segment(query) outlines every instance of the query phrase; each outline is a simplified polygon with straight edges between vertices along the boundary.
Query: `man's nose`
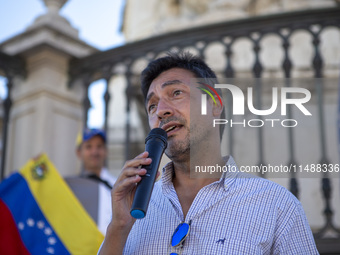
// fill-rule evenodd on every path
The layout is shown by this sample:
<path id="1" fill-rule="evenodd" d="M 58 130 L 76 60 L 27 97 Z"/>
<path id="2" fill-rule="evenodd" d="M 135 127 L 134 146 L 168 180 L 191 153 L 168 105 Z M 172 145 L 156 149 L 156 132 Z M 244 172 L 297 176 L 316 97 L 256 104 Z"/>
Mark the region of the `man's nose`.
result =
<path id="1" fill-rule="evenodd" d="M 95 148 L 92 148 L 91 153 L 92 155 L 96 155 L 99 154 L 100 150 L 101 149 L 97 147 L 93 147 Z"/>
<path id="2" fill-rule="evenodd" d="M 156 113 L 158 118 L 161 119 L 168 117 L 173 115 L 173 108 L 171 103 L 166 100 L 159 100 L 157 107 L 157 111 Z"/>

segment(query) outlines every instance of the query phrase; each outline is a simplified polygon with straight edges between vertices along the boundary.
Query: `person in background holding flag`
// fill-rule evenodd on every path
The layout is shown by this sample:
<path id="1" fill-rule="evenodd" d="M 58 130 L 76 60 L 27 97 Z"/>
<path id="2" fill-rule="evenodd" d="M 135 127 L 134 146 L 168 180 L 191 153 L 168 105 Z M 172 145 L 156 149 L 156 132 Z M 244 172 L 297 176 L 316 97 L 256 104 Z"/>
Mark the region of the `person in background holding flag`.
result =
<path id="1" fill-rule="evenodd" d="M 68 187 L 46 154 L 41 155 L 28 161 L 19 171 L 14 173 L 6 179 L 0 183 L 0 254 L 8 255 L 43 254 L 59 254 L 57 255 L 75 254 L 90 255 L 95 254 L 104 238 L 104 236 L 98 229 L 95 223 Z"/>
<path id="2" fill-rule="evenodd" d="M 76 143 L 76 154 L 82 164 L 82 170 L 80 176 L 74 177 L 67 177 L 65 180 L 87 211 L 97 224 L 100 231 L 105 234 L 107 226 L 110 222 L 112 214 L 111 207 L 111 189 L 116 180 L 109 172 L 105 166 L 105 161 L 107 156 L 106 135 L 104 131 L 100 129 L 85 129 L 83 133 L 78 135 Z"/>

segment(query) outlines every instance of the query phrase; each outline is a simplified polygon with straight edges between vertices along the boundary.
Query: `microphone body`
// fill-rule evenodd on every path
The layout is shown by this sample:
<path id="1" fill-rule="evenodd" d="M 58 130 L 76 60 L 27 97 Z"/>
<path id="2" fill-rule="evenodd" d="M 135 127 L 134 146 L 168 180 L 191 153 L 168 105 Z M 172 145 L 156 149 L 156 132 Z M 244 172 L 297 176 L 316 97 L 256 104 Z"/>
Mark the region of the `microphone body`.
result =
<path id="1" fill-rule="evenodd" d="M 167 146 L 167 133 L 163 129 L 159 128 L 153 128 L 150 132 L 145 141 L 145 150 L 149 152 L 149 156 L 152 160 L 151 165 L 142 166 L 142 168 L 146 168 L 147 172 L 142 178 L 140 182 L 138 183 L 130 212 L 131 216 L 137 219 L 140 219 L 145 217 L 153 188 L 159 166 L 161 158 Z"/>

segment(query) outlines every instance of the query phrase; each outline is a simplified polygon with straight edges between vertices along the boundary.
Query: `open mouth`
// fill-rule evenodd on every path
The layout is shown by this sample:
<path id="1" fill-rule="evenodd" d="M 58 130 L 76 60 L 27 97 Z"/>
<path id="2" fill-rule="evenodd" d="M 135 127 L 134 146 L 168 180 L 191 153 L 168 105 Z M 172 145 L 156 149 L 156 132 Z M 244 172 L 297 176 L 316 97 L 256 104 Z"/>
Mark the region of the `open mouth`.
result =
<path id="1" fill-rule="evenodd" d="M 165 130 L 167 133 L 173 130 L 178 126 L 175 125 L 173 126 L 172 126 L 168 128 Z"/>
<path id="2" fill-rule="evenodd" d="M 169 137 L 182 127 L 182 125 L 174 124 L 175 125 L 171 125 L 167 127 L 166 126 L 164 130 L 167 132 L 168 136 Z"/>

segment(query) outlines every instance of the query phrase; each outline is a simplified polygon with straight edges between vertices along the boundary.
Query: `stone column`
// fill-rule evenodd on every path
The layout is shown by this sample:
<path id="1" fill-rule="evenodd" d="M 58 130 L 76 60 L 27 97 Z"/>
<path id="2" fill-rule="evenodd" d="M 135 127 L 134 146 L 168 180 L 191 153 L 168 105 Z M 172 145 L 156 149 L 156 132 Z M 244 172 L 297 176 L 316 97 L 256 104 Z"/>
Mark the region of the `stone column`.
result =
<path id="1" fill-rule="evenodd" d="M 47 13 L 37 18 L 32 25 L 28 27 L 26 31 L 8 40 L 0 45 L 0 49 L 10 55 L 18 55 L 24 58 L 26 63 L 27 75 L 24 80 L 15 79 L 12 94 L 13 103 L 10 117 L 6 163 L 6 174 L 21 167 L 27 160 L 43 152 L 47 153 L 50 158 L 62 175 L 72 175 L 79 171 L 80 167 L 75 155 L 75 142 L 77 134 L 83 125 L 82 121 L 84 117 L 82 109 L 83 87 L 79 86 L 68 87 L 68 76 L 69 60 L 74 57 L 83 57 L 98 51 L 79 39 L 77 30 L 73 28 L 67 20 L 59 15 L 59 10 L 67 0 L 43 0 L 48 9 Z"/>

